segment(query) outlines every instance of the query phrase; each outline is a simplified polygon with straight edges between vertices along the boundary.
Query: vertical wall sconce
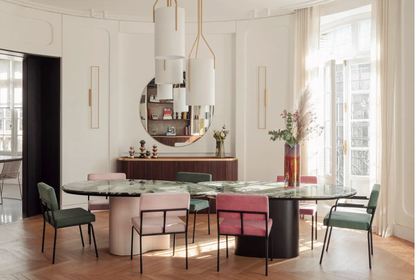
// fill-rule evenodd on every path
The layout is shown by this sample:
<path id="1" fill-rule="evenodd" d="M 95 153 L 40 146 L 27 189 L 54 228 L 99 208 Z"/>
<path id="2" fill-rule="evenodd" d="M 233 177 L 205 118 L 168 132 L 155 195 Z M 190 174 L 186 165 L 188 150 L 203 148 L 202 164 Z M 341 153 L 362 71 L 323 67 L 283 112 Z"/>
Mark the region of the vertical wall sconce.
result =
<path id="1" fill-rule="evenodd" d="M 91 128 L 94 129 L 99 129 L 99 76 L 99 66 L 91 66 L 91 86 L 89 90 L 89 103 L 91 114 Z"/>
<path id="2" fill-rule="evenodd" d="M 267 77 L 267 70 L 266 66 L 259 66 L 258 69 L 258 129 L 266 129 L 267 121 L 267 116 L 268 98 Z"/>

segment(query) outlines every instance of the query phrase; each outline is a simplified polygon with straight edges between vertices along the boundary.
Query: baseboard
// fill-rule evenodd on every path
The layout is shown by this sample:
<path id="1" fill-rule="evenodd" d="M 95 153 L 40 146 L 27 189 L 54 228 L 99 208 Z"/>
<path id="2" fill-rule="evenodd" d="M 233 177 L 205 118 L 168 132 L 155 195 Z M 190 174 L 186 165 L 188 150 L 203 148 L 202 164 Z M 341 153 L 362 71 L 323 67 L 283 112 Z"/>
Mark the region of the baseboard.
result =
<path id="1" fill-rule="evenodd" d="M 414 229 L 405 227 L 400 225 L 394 224 L 393 230 L 393 234 L 392 235 L 406 240 L 412 242 L 414 242 Z"/>

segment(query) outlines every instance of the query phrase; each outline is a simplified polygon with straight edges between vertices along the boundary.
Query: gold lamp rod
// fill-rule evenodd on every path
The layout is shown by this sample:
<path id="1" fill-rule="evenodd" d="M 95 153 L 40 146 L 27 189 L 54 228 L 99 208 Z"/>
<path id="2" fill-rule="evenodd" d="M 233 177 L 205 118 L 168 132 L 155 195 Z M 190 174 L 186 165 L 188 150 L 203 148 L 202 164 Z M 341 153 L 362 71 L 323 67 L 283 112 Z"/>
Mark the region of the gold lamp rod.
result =
<path id="1" fill-rule="evenodd" d="M 189 88 L 189 92 L 191 88 L 190 77 L 190 61 L 191 55 L 197 43 L 195 58 L 197 58 L 198 54 L 199 45 L 200 37 L 202 37 L 213 56 L 214 62 L 214 70 L 216 67 L 216 58 L 214 53 L 204 36 L 203 33 L 203 0 L 198 0 L 198 33 L 189 55 L 188 64 L 189 80 L 188 78 Z"/>
<path id="2" fill-rule="evenodd" d="M 177 17 L 178 9 L 177 0 L 175 0 L 175 28 L 176 32 L 178 28 L 178 24 Z M 159 0 L 156 0 L 156 1 L 153 6 L 153 24 L 155 21 L 155 8 Z M 172 3 L 172 0 L 167 0 L 167 7 L 171 7 Z"/>

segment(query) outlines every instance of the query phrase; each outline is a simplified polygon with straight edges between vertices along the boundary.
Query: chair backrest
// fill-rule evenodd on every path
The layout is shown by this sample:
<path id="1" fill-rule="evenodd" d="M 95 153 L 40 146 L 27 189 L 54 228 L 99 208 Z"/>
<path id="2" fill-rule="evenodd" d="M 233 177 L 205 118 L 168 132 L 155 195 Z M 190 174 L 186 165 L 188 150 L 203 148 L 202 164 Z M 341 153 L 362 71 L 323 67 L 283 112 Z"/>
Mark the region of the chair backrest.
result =
<path id="1" fill-rule="evenodd" d="M 267 212 L 266 216 L 268 220 L 269 214 L 269 201 L 267 196 L 263 195 L 241 194 L 229 194 L 221 193 L 216 196 L 216 207 L 217 211 L 220 210 L 242 211 L 263 212 Z M 246 219 L 261 220 L 265 220 L 265 216 L 262 214 L 244 214 L 242 218 Z M 240 219 L 240 213 L 232 213 L 226 212 L 224 213 L 219 213 L 219 218 L 231 218 Z"/>
<path id="2" fill-rule="evenodd" d="M 55 222 L 54 213 L 55 211 L 59 210 L 58 202 L 56 197 L 55 190 L 50 186 L 42 182 L 38 183 L 38 190 L 41 202 L 41 208 L 43 216 L 46 221 L 53 226 L 55 226 Z"/>
<path id="3" fill-rule="evenodd" d="M 206 181 L 212 181 L 212 175 L 207 173 L 203 173 L 185 172 L 178 172 L 176 177 L 176 181 L 184 182 L 188 182 L 195 183 Z"/>
<path id="4" fill-rule="evenodd" d="M 370 197 L 368 203 L 367 207 L 368 205 L 367 213 L 369 214 L 373 214 L 377 206 L 378 199 L 380 191 L 380 185 L 375 183 L 372 189 Z M 374 207 L 375 209 L 372 208 Z"/>
<path id="5" fill-rule="evenodd" d="M 126 174 L 124 173 L 90 173 L 92 174 L 88 174 L 88 181 L 109 180 L 125 180 L 126 178 Z"/>
<path id="6" fill-rule="evenodd" d="M 301 183 L 310 184 L 317 184 L 317 176 L 301 176 L 300 181 Z M 277 177 L 277 182 L 284 182 L 285 178 L 283 177 L 285 176 L 279 175 Z"/>
<path id="7" fill-rule="evenodd" d="M 153 210 L 182 209 L 184 208 L 189 209 L 190 199 L 190 193 L 145 193 L 140 196 L 140 205 L 139 203 L 140 217 L 141 215 L 141 211 L 146 210 Z M 166 212 L 166 216 L 186 216 L 186 211 L 170 211 Z M 164 215 L 163 212 L 156 212 L 152 213 L 148 213 L 144 214 L 143 218 L 152 217 L 161 217 Z"/>
<path id="8" fill-rule="evenodd" d="M 15 161 L 8 161 L 4 162 L 2 170 L 0 177 L 3 179 L 16 179 L 19 175 L 20 171 L 20 168 L 22 160 L 17 160 Z"/>

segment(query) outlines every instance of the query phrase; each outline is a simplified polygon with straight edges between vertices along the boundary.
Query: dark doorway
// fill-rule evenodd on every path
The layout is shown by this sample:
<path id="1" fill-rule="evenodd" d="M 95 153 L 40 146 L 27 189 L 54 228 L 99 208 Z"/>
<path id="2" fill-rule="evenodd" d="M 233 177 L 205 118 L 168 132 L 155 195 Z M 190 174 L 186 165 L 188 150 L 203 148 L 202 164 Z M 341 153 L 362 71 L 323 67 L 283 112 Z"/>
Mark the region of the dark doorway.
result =
<path id="1" fill-rule="evenodd" d="M 41 213 L 37 185 L 38 182 L 44 182 L 55 188 L 58 201 L 60 201 L 60 87 L 60 58 L 55 58 L 32 55 L 25 55 L 23 62 L 23 164 L 22 168 L 23 178 L 23 217 L 30 217 Z"/>

